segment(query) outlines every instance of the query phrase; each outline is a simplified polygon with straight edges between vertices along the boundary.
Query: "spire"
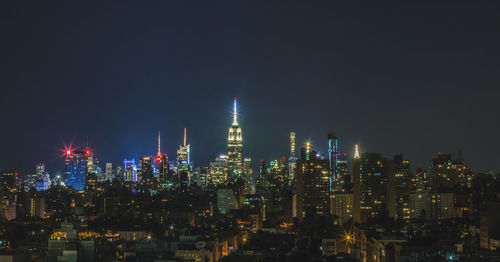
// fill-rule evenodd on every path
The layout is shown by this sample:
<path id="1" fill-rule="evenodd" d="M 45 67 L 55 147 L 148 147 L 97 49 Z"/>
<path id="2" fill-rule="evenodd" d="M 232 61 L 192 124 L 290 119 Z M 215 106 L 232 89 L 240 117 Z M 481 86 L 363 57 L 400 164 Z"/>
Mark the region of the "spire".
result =
<path id="1" fill-rule="evenodd" d="M 355 149 L 354 158 L 360 158 L 359 148 L 358 145 L 355 145 Z"/>
<path id="2" fill-rule="evenodd" d="M 185 148 L 186 144 L 186 128 L 184 128 L 184 132 L 183 145 Z"/>
<path id="3" fill-rule="evenodd" d="M 233 108 L 233 124 L 231 125 L 238 125 L 237 120 L 237 106 L 236 97 L 234 97 Z"/>
<path id="4" fill-rule="evenodd" d="M 160 131 L 158 134 L 158 149 L 157 156 L 161 156 L 161 151 L 160 140 L 161 142 L 160 137 Z"/>

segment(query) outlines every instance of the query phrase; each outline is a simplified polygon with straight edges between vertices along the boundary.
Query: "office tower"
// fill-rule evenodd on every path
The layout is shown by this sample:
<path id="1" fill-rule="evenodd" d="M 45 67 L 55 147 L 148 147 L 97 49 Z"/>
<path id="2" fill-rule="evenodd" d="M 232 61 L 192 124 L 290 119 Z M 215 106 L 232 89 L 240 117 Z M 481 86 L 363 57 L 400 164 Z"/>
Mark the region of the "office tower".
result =
<path id="1" fill-rule="evenodd" d="M 28 206 L 29 210 L 29 215 L 33 217 L 44 217 L 45 215 L 45 198 L 36 196 L 34 196 L 29 198 Z"/>
<path id="2" fill-rule="evenodd" d="M 335 136 L 333 132 L 329 132 L 331 133 L 328 133 L 328 156 L 329 160 L 330 186 L 330 191 L 334 191 L 334 187 L 336 187 L 336 184 L 339 183 L 338 178 L 338 171 L 337 167 L 338 159 L 338 137 Z"/>
<path id="3" fill-rule="evenodd" d="M 237 109 L 236 98 L 234 98 L 233 107 L 233 122 L 229 128 L 228 137 L 228 165 L 229 173 L 232 179 L 235 179 L 239 177 L 241 173 L 242 161 L 243 160 L 242 153 L 243 145 L 242 132 L 240 127 L 237 121 Z"/>
<path id="4" fill-rule="evenodd" d="M 269 208 L 282 207 L 281 202 L 282 204 L 284 194 L 288 187 L 287 179 L 288 173 L 288 168 L 286 167 L 287 161 L 285 157 L 282 157 L 278 160 L 274 160 L 270 162 L 269 168 L 264 179 L 266 180 L 265 183 L 266 190 L 268 194 L 264 194 L 265 199 L 267 204 Z"/>
<path id="5" fill-rule="evenodd" d="M 297 199 L 297 216 L 299 220 L 303 219 L 304 215 L 311 215 L 315 214 L 320 215 L 324 215 L 329 214 L 330 210 L 329 200 L 330 196 L 329 164 L 329 160 L 320 158 L 316 152 L 312 150 L 310 142 L 306 144 L 301 150 L 301 156 L 297 163 L 296 181 Z"/>
<path id="6" fill-rule="evenodd" d="M 179 174 L 182 173 L 189 173 L 190 170 L 191 172 L 191 147 L 186 141 L 186 128 L 184 128 L 184 137 L 183 142 L 182 144 L 177 151 L 177 169 Z"/>
<path id="7" fill-rule="evenodd" d="M 257 187 L 256 189 L 258 194 L 261 194 L 266 191 L 268 186 L 266 183 L 268 182 L 267 175 L 267 171 L 266 164 L 264 159 L 261 159 L 259 162 L 259 176 L 257 179 Z"/>
<path id="8" fill-rule="evenodd" d="M 12 170 L 8 171 L 3 172 L 0 181 L 1 185 L 1 189 L 6 191 L 15 192 L 17 191 L 17 184 L 18 174 L 16 171 Z"/>
<path id="9" fill-rule="evenodd" d="M 342 154 L 340 153 L 336 155 L 338 156 L 337 160 L 337 181 L 334 187 L 334 191 L 337 192 L 350 192 L 352 189 L 351 175 L 348 174 L 348 164 L 347 155 L 348 154 L 344 153 Z"/>
<path id="10" fill-rule="evenodd" d="M 76 190 L 80 191 L 84 190 L 87 171 L 87 162 L 88 158 L 84 151 L 73 151 L 67 150 L 66 154 L 65 165 L 65 170 L 66 184 L 68 187 L 72 187 Z"/>
<path id="11" fill-rule="evenodd" d="M 183 142 L 182 146 L 180 146 L 177 152 L 177 178 L 175 183 L 176 185 L 180 185 L 182 187 L 187 187 L 188 184 L 190 179 L 190 172 L 192 171 L 190 155 L 190 144 L 187 144 L 187 137 L 186 128 L 184 128 L 184 135 Z"/>
<path id="12" fill-rule="evenodd" d="M 430 184 L 430 179 L 427 171 L 423 170 L 421 166 L 418 166 L 416 170 L 416 171 L 413 184 L 412 187 L 415 190 L 429 190 L 431 189 Z"/>
<path id="13" fill-rule="evenodd" d="M 237 199 L 232 189 L 218 189 L 217 192 L 217 206 L 221 214 L 225 214 L 231 210 L 237 208 Z"/>
<path id="14" fill-rule="evenodd" d="M 283 183 L 287 182 L 288 170 L 286 166 L 286 157 L 282 157 L 278 160 L 272 160 L 270 163 L 269 168 L 270 178 L 277 181 L 275 182 L 279 185 L 285 184 Z"/>
<path id="15" fill-rule="evenodd" d="M 361 222 L 365 223 L 369 217 L 376 217 L 380 215 L 384 212 L 388 212 L 392 216 L 395 211 L 394 202 L 388 203 L 388 198 L 393 199 L 394 193 L 388 196 L 388 188 L 392 188 L 388 185 L 390 178 L 393 184 L 394 182 L 391 178 L 390 172 L 386 171 L 386 168 L 393 169 L 394 165 L 392 162 L 388 164 L 388 160 L 377 153 L 361 153 L 361 170 L 360 174 L 361 186 Z"/>
<path id="16" fill-rule="evenodd" d="M 228 169 L 228 165 L 227 156 L 222 154 L 217 156 L 214 162 L 209 163 L 209 176 L 210 174 L 209 182 L 214 185 L 224 184 L 227 180 Z"/>
<path id="17" fill-rule="evenodd" d="M 136 182 L 138 181 L 137 174 L 137 167 L 134 159 L 129 160 L 125 159 L 123 162 L 124 166 L 123 168 L 124 172 L 124 181 L 127 182 Z"/>
<path id="18" fill-rule="evenodd" d="M 489 201 L 484 208 L 480 211 L 480 233 L 479 244 L 482 249 L 493 251 L 496 250 L 498 251 L 498 244 L 500 237 L 500 203 L 497 199 L 493 201 Z"/>
<path id="19" fill-rule="evenodd" d="M 155 157 L 155 171 L 157 175 L 158 179 L 158 181 L 162 184 L 164 184 L 168 182 L 170 172 L 169 165 L 168 157 L 166 153 L 164 153 Z"/>
<path id="20" fill-rule="evenodd" d="M 472 180 L 473 174 L 471 170 L 468 168 L 460 153 L 458 159 L 452 160 L 451 154 L 443 154 L 439 153 L 437 157 L 432 160 L 431 175 L 432 189 L 436 192 L 455 190 L 462 190 L 471 186 L 469 180 Z"/>
<path id="21" fill-rule="evenodd" d="M 106 163 L 105 175 L 105 179 L 106 181 L 110 181 L 110 183 L 113 179 L 113 168 L 112 163 Z"/>
<path id="22" fill-rule="evenodd" d="M 168 181 L 169 177 L 170 170 L 169 169 L 169 163 L 167 154 L 161 152 L 161 143 L 160 132 L 158 135 L 158 150 L 157 154 L 155 158 L 154 169 L 154 173 L 158 180 L 160 184 L 166 185 Z"/>
<path id="23" fill-rule="evenodd" d="M 361 223 L 361 179 L 360 175 L 361 167 L 361 160 L 358 145 L 355 145 L 355 151 L 353 161 L 353 216 L 353 221 L 356 223 Z"/>
<path id="24" fill-rule="evenodd" d="M 396 213 L 399 218 L 406 219 L 410 219 L 409 194 L 411 190 L 412 184 L 410 173 L 410 161 L 405 159 L 404 160 L 402 155 L 394 155 L 394 184 L 396 196 L 395 195 L 396 205 Z"/>
<path id="25" fill-rule="evenodd" d="M 155 179 L 153 170 L 152 161 L 152 157 L 150 156 L 144 156 L 140 158 L 139 166 L 139 170 L 138 175 L 140 183 L 146 185 L 151 185 L 153 184 Z"/>
<path id="26" fill-rule="evenodd" d="M 337 216 L 340 224 L 342 225 L 348 221 L 349 220 L 353 218 L 353 194 L 351 193 L 333 193 L 330 197 L 330 206 L 331 206 L 330 210 L 332 215 Z"/>
<path id="27" fill-rule="evenodd" d="M 243 171 L 244 175 L 245 187 L 244 193 L 247 194 L 255 194 L 256 189 L 255 180 L 253 176 L 253 171 L 251 167 L 251 158 L 246 157 L 245 159 L 244 157 L 244 166 Z"/>
<path id="28" fill-rule="evenodd" d="M 290 135 L 290 155 L 288 167 L 288 181 L 289 185 L 293 184 L 295 180 L 296 164 L 296 159 L 297 161 L 295 150 L 296 147 L 295 142 L 296 135 L 295 132 L 291 132 Z"/>

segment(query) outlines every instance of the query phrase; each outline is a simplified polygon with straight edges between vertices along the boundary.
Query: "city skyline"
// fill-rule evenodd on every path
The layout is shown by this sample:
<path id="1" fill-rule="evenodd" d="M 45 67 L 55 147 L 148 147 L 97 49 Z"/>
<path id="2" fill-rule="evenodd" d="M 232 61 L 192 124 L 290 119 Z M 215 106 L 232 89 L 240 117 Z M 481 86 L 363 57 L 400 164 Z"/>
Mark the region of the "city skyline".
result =
<path id="1" fill-rule="evenodd" d="M 0 138 L 0 261 L 133 261 L 220 262 L 261 261 L 316 262 L 500 261 L 500 102 L 500 33 L 500 1 L 247 1 L 123 1 L 27 1 L 0 1 Z"/>
<path id="2" fill-rule="evenodd" d="M 102 158 L 103 153 L 98 152 L 95 148 L 89 145 L 88 138 L 86 143 L 79 146 L 75 145 L 73 141 L 66 143 L 55 151 L 58 155 L 58 159 L 54 162 L 57 166 L 49 166 L 48 170 L 52 172 L 57 172 L 64 173 L 64 163 L 68 150 L 72 151 L 87 151 L 90 149 L 95 156 L 101 160 L 102 165 L 109 162 L 115 165 L 120 163 L 125 159 L 134 159 L 137 161 L 143 156 L 149 156 L 153 157 L 160 152 L 160 137 L 161 131 L 159 131 L 155 141 L 155 145 L 156 153 L 152 152 L 141 153 L 137 152 L 130 153 L 119 161 L 115 162 L 106 160 L 106 157 Z M 321 143 L 313 142 L 322 140 L 320 139 L 315 140 L 310 138 L 304 138 L 302 143 L 297 144 L 298 149 L 309 145 L 319 152 L 322 158 L 329 158 L 328 144 L 331 130 L 323 138 Z M 378 153 L 390 157 L 394 155 L 402 154 L 406 157 L 407 155 L 403 153 L 385 153 L 375 150 L 365 150 L 362 144 L 355 143 L 348 148 L 340 147 L 342 149 L 337 153 L 348 154 L 348 159 L 352 160 L 357 146 L 361 146 L 361 152 L 372 153 Z M 422 167 L 426 169 L 430 167 L 432 163 L 432 159 L 438 155 L 445 154 L 451 154 L 454 159 L 464 152 L 460 150 L 457 152 L 442 152 L 440 151 L 429 157 L 428 163 L 416 163 L 412 160 L 412 171 L 418 167 Z M 227 154 L 227 147 L 208 157 L 203 157 L 208 160 L 202 161 L 191 160 L 195 163 L 195 167 L 207 166 L 217 156 L 221 154 Z M 281 152 L 269 158 L 255 157 L 244 153 L 243 157 L 250 157 L 256 160 L 264 159 L 268 162 L 281 157 L 290 157 L 288 152 Z M 161 144 L 162 153 L 166 153 L 171 159 L 175 159 L 178 154 L 178 149 L 174 150 L 168 146 Z M 20 168 L 10 167 L 3 170 L 19 170 L 23 174 L 31 173 L 34 169 L 34 165 Z M 236 120 L 236 116 L 240 116 L 239 111 L 236 111 L 236 97 L 234 97 L 233 110 L 231 113 L 230 118 L 233 126 Z M 184 128 L 184 133 L 180 144 L 173 147 L 183 147 L 186 143 L 186 136 L 187 128 Z M 478 172 L 494 172 L 497 170 L 480 170 L 474 169 Z M 257 168 L 258 164 L 257 161 L 253 161 L 252 168 Z M 45 161 L 41 160 L 35 163 L 51 163 L 51 161 Z M 469 165 L 471 161 L 466 159 Z M 339 140 L 343 141 L 342 136 Z M 297 133 L 292 130 L 291 133 Z M 244 143 L 248 142 L 244 139 Z M 471 167 L 474 167 L 473 162 Z M 173 153 L 169 154 L 171 150 Z"/>

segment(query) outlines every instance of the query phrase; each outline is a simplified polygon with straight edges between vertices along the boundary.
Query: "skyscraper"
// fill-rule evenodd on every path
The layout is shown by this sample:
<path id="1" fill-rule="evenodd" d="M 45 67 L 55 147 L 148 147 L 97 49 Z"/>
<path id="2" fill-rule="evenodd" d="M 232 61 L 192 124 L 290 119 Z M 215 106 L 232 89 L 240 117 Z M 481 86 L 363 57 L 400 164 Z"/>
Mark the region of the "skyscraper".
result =
<path id="1" fill-rule="evenodd" d="M 243 163 L 242 162 L 243 159 L 242 154 L 243 145 L 242 132 L 240 127 L 237 121 L 237 105 L 236 98 L 234 98 L 233 107 L 233 121 L 230 127 L 228 133 L 228 167 L 230 176 L 235 179 L 240 176 Z"/>
<path id="2" fill-rule="evenodd" d="M 473 177 L 473 173 L 466 164 L 460 153 L 458 159 L 453 160 L 450 154 L 444 154 L 438 153 L 438 156 L 432 160 L 431 175 L 432 189 L 437 192 L 460 189 L 464 189 L 470 186 L 470 182 Z"/>
<path id="3" fill-rule="evenodd" d="M 394 184 L 396 196 L 396 212 L 399 218 L 406 219 L 410 219 L 409 194 L 412 184 L 410 173 L 410 160 L 404 159 L 402 155 L 394 155 Z"/>
<path id="4" fill-rule="evenodd" d="M 155 160 L 154 172 L 156 177 L 157 177 L 159 182 L 164 185 L 168 182 L 169 169 L 169 165 L 168 158 L 167 154 L 161 152 L 161 143 L 160 132 L 158 135 L 158 151 Z"/>
<path id="5" fill-rule="evenodd" d="M 295 147 L 296 149 L 295 140 L 296 136 L 295 132 L 291 132 L 290 135 L 290 155 L 288 167 L 288 182 L 290 186 L 295 180 L 296 166 L 297 157 L 296 159 Z"/>
<path id="6" fill-rule="evenodd" d="M 106 163 L 105 172 L 105 180 L 110 181 L 114 180 L 113 179 L 113 168 L 112 163 Z"/>
<path id="7" fill-rule="evenodd" d="M 361 181 L 360 174 L 361 162 L 359 150 L 358 145 L 355 145 L 355 150 L 353 162 L 353 216 L 353 220 L 356 224 L 361 222 Z"/>
<path id="8" fill-rule="evenodd" d="M 13 170 L 9 171 L 6 171 L 2 173 L 1 178 L 0 176 L 1 189 L 8 191 L 15 192 L 17 189 L 16 182 L 18 175 L 19 174 L 15 171 Z"/>
<path id="9" fill-rule="evenodd" d="M 330 207 L 329 202 L 330 198 L 329 181 L 329 161 L 318 156 L 315 151 L 312 150 L 310 143 L 307 143 L 301 151 L 301 157 L 297 162 L 296 182 L 297 196 L 297 216 L 301 221 L 304 215 L 310 215 L 314 214 L 321 215 L 325 215 L 330 213 Z"/>
<path id="10" fill-rule="evenodd" d="M 331 133 L 328 133 L 328 154 L 329 162 L 330 184 L 330 191 L 334 191 L 334 187 L 336 183 L 338 183 L 337 175 L 338 175 L 337 163 L 338 157 L 338 137 L 335 136 L 333 132 L 329 132 Z"/>
<path id="11" fill-rule="evenodd" d="M 153 184 L 155 179 L 153 170 L 152 161 L 152 157 L 150 156 L 142 156 L 140 160 L 139 181 L 143 184 L 151 185 Z"/>
<path id="12" fill-rule="evenodd" d="M 189 177 L 192 170 L 191 166 L 190 151 L 190 144 L 187 144 L 187 135 L 186 128 L 184 128 L 184 132 L 183 145 L 179 147 L 178 151 L 177 152 L 177 165 L 178 181 L 179 185 L 183 186 L 187 186 L 189 182 Z"/>
<path id="13" fill-rule="evenodd" d="M 190 147 L 190 144 L 187 144 L 187 133 L 186 128 L 184 128 L 184 132 L 183 143 L 179 148 L 177 151 L 177 163 L 179 172 L 182 171 L 188 172 L 191 171 Z"/>
<path id="14" fill-rule="evenodd" d="M 222 154 L 218 156 L 217 156 L 214 162 L 209 163 L 209 180 L 211 184 L 216 185 L 222 184 L 226 182 L 227 176 L 227 156 Z"/>
<path id="15" fill-rule="evenodd" d="M 84 151 L 75 151 L 67 150 L 66 154 L 65 167 L 66 185 L 70 186 L 79 191 L 84 190 L 87 171 L 88 163 L 87 165 L 88 158 Z"/>
<path id="16" fill-rule="evenodd" d="M 135 159 L 127 160 L 126 158 L 123 162 L 124 166 L 124 181 L 127 182 L 137 182 L 137 167 L 135 163 Z"/>

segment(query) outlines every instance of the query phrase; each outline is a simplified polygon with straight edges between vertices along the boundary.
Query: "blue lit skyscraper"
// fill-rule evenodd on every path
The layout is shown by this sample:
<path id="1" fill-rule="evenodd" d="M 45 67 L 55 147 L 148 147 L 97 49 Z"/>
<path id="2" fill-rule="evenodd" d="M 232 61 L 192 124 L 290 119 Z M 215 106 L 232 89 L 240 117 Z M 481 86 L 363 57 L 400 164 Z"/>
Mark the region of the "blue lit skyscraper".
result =
<path id="1" fill-rule="evenodd" d="M 87 170 L 87 157 L 84 151 L 73 151 L 68 150 L 66 153 L 65 167 L 66 185 L 70 186 L 79 191 L 84 190 Z"/>
<path id="2" fill-rule="evenodd" d="M 337 181 L 338 175 L 337 161 L 338 159 L 338 138 L 334 135 L 333 131 L 328 134 L 328 151 L 330 179 L 330 190 L 333 191 L 334 186 Z"/>

